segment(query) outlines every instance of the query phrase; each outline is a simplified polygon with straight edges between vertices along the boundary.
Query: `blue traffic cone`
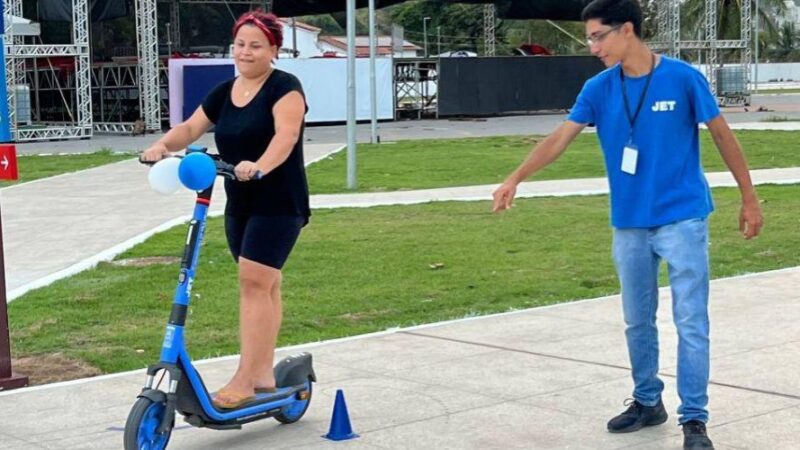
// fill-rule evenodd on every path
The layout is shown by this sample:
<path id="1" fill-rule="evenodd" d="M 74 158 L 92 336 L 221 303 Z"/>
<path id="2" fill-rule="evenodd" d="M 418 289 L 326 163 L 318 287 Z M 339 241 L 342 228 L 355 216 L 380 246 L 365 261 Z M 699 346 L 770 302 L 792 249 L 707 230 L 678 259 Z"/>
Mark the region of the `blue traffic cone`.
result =
<path id="1" fill-rule="evenodd" d="M 357 438 L 357 434 L 353 433 L 346 404 L 344 397 L 343 392 L 340 388 L 337 392 L 329 432 L 324 437 L 334 441 L 339 441 Z"/>

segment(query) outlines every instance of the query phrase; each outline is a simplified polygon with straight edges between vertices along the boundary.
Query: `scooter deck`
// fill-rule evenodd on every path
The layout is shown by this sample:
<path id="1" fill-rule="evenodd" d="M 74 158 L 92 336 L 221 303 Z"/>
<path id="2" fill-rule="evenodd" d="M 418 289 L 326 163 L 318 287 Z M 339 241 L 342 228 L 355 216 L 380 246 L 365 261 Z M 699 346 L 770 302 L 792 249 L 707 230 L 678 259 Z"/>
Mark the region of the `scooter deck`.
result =
<path id="1" fill-rule="evenodd" d="M 251 400 L 240 405 L 235 408 L 221 408 L 215 407 L 218 411 L 227 412 L 236 411 L 236 410 L 285 399 L 294 395 L 304 389 L 304 385 L 276 388 L 276 392 L 269 392 L 257 393 Z M 217 393 L 215 392 L 211 394 L 211 398 L 215 397 Z"/>
<path id="2" fill-rule="evenodd" d="M 194 426 L 222 430 L 232 430 L 241 429 L 242 425 L 254 421 L 274 416 L 280 412 L 282 408 L 278 407 L 269 409 L 245 417 L 234 419 L 224 422 L 220 422 L 208 421 L 195 414 L 186 415 L 183 411 L 185 421 Z M 272 393 L 260 393 L 251 401 L 232 409 L 216 409 L 220 412 L 229 413 L 242 409 L 273 402 L 288 398 L 305 390 L 305 385 L 294 386 L 278 388 L 276 392 Z"/>

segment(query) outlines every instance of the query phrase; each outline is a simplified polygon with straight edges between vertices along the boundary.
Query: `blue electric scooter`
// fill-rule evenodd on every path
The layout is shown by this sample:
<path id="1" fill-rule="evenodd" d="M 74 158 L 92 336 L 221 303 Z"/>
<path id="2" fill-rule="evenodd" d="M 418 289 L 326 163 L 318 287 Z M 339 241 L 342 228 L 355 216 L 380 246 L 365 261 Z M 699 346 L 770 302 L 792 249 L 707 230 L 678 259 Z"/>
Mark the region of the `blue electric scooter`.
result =
<path id="1" fill-rule="evenodd" d="M 276 391 L 269 393 L 257 393 L 255 399 L 235 409 L 218 409 L 213 406 L 210 396 L 200 376 L 194 367 L 185 347 L 184 332 L 192 284 L 195 277 L 201 243 L 203 239 L 213 186 L 213 182 L 208 188 L 198 192 L 193 217 L 190 222 L 171 313 L 166 329 L 159 362 L 148 367 L 146 382 L 129 414 L 124 430 L 124 449 L 129 450 L 161 450 L 167 446 L 174 426 L 176 411 L 184 416 L 186 422 L 194 426 L 221 430 L 240 429 L 243 424 L 272 417 L 285 424 L 296 422 L 304 415 L 310 403 L 312 392 L 312 382 L 316 381 L 311 354 L 303 353 L 285 358 L 274 367 Z M 233 166 L 222 161 L 216 155 L 207 155 L 213 159 L 217 175 L 236 180 Z M 169 384 L 165 390 L 160 390 L 160 383 L 155 384 L 155 377 L 160 372 L 169 374 Z M 191 146 L 187 150 L 187 155 L 198 152 L 206 153 L 206 148 Z"/>

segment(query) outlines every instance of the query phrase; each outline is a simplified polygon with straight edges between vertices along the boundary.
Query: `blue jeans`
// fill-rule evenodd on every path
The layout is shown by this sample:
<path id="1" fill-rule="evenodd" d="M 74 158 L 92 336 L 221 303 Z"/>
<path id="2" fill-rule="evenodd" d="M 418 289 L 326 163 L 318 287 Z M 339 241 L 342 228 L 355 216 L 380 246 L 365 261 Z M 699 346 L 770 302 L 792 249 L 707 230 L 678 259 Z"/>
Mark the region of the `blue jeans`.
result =
<path id="1" fill-rule="evenodd" d="M 707 396 L 710 363 L 708 306 L 709 284 L 708 255 L 708 228 L 706 219 L 691 219 L 653 228 L 613 229 L 613 256 L 621 284 L 623 313 L 626 326 L 626 336 L 634 384 L 633 398 L 645 406 L 654 406 L 659 402 L 664 385 L 658 376 L 659 366 L 659 351 L 656 315 L 658 304 L 658 278 L 660 261 L 664 259 L 667 263 L 673 302 L 673 315 L 679 338 L 678 347 L 677 388 L 682 403 L 678 410 L 680 424 L 692 420 L 708 421 Z"/>

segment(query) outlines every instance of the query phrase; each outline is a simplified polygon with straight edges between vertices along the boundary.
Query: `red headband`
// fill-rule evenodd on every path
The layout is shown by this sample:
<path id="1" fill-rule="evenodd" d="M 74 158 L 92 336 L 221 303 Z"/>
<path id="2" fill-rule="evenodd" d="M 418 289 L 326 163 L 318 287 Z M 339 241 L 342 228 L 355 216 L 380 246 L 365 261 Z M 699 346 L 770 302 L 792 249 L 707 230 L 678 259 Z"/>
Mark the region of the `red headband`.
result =
<path id="1" fill-rule="evenodd" d="M 239 20 L 239 22 L 234 29 L 233 32 L 234 37 L 243 24 L 249 23 L 253 24 L 261 30 L 266 36 L 270 44 L 277 47 L 277 43 L 275 37 L 268 27 L 259 20 L 255 15 L 251 13 Z"/>

